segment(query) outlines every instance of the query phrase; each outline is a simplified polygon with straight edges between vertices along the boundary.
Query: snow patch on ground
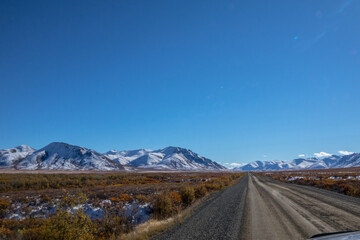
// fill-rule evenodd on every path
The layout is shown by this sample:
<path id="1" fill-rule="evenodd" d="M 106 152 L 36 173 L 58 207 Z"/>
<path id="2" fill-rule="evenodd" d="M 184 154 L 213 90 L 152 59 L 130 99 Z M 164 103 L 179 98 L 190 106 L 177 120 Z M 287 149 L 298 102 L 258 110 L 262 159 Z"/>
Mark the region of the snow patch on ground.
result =
<path id="1" fill-rule="evenodd" d="M 30 204 L 30 211 L 25 213 L 24 209 L 27 207 L 21 203 L 12 204 L 10 209 L 12 210 L 4 217 L 8 219 L 19 220 L 25 219 L 30 217 L 35 218 L 47 218 L 52 214 L 56 212 L 57 208 L 55 202 L 59 202 L 55 200 L 51 203 L 48 203 Z M 143 223 L 150 219 L 153 211 L 150 203 L 142 204 L 135 201 L 131 203 L 125 203 L 123 206 L 123 212 L 126 217 L 130 217 L 132 223 L 137 224 Z M 113 206 L 112 202 L 109 200 L 104 200 L 99 203 L 99 206 L 94 206 L 88 203 L 76 205 L 72 207 L 67 211 L 74 213 L 75 211 L 82 210 L 92 219 L 102 219 L 106 213 L 106 208 Z"/>

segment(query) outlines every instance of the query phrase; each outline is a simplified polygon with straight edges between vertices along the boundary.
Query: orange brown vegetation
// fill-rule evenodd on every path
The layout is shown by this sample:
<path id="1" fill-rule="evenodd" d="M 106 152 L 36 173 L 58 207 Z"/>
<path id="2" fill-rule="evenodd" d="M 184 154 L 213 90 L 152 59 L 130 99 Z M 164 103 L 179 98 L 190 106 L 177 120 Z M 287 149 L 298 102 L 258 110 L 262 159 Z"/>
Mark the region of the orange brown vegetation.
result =
<path id="1" fill-rule="evenodd" d="M 139 204 L 150 204 L 153 212 L 152 217 L 156 219 L 164 219 L 174 216 L 198 200 L 210 193 L 223 189 L 233 183 L 244 175 L 240 173 L 220 173 L 216 172 L 200 173 L 183 172 L 181 173 L 128 173 L 64 174 L 0 174 L 0 239 L 118 239 L 122 236 L 131 232 L 135 226 L 131 216 L 124 214 L 124 204 L 135 202 Z M 38 203 L 46 203 L 53 202 L 55 198 L 59 200 L 57 211 L 46 218 L 27 218 L 20 220 L 10 220 L 5 217 L 11 209 L 14 204 L 20 204 L 29 208 L 28 212 L 32 212 L 30 208 Z M 81 209 L 69 211 L 73 207 L 85 202 L 104 209 L 104 216 L 100 219 L 90 219 Z M 104 199 L 111 202 L 103 203 Z"/>
<path id="2" fill-rule="evenodd" d="M 360 168 L 348 168 L 346 169 L 327 169 L 315 170 L 303 171 L 305 170 L 297 171 L 271 172 L 261 173 L 262 175 L 266 175 L 271 177 L 276 180 L 279 180 L 283 182 L 291 183 L 316 187 L 336 192 L 354 197 L 360 197 Z M 291 179 L 291 177 L 302 177 L 297 179 Z"/>

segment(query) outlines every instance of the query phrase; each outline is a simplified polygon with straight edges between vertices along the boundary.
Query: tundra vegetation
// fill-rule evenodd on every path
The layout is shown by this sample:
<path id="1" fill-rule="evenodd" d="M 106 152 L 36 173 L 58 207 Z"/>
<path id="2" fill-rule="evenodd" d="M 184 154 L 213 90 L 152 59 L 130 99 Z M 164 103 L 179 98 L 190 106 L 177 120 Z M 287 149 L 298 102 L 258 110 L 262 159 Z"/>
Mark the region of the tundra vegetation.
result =
<path id="1" fill-rule="evenodd" d="M 327 169 L 315 170 L 303 171 L 305 170 L 297 171 L 271 172 L 261 173 L 262 175 L 266 175 L 272 177 L 273 179 L 288 183 L 311 186 L 328 190 L 354 197 L 360 197 L 360 168 L 348 168 L 344 169 Z"/>
<path id="2" fill-rule="evenodd" d="M 232 184 L 242 177 L 244 173 L 225 173 L 213 172 L 205 173 L 184 172 L 180 173 L 126 173 L 48 174 L 15 173 L 9 174 L 0 174 L 0 239 L 65 239 L 69 240 L 76 239 L 121 239 L 133 232 L 136 227 L 149 221 L 162 221 L 179 214 L 210 193 L 221 190 Z"/>

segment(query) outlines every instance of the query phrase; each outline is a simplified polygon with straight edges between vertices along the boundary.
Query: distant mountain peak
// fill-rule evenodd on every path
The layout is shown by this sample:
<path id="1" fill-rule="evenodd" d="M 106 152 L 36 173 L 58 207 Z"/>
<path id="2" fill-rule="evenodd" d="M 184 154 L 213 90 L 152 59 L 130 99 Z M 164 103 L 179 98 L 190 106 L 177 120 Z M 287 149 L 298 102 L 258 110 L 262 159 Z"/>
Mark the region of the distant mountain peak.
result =
<path id="1" fill-rule="evenodd" d="M 26 145 L 20 145 L 14 148 L 17 149 L 18 149 L 22 151 L 34 151 L 36 150 Z"/>

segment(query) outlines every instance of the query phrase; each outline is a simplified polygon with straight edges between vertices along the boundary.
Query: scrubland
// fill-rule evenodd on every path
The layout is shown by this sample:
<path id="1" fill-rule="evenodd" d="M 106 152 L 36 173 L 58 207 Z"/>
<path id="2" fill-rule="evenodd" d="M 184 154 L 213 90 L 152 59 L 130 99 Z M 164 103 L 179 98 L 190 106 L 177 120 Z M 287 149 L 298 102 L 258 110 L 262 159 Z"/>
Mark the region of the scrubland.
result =
<path id="1" fill-rule="evenodd" d="M 179 173 L 120 173 L 48 174 L 40 173 L 36 174 L 24 173 L 0 174 L 0 238 L 5 239 L 122 239 L 126 237 L 139 238 L 145 238 L 157 231 L 161 231 L 168 220 L 182 214 L 210 193 L 224 189 L 235 182 L 245 174 L 239 173 L 225 173 L 210 172 L 206 173 L 194 172 L 183 172 Z M 147 227 L 146 234 L 132 234 L 136 229 Z"/>
<path id="2" fill-rule="evenodd" d="M 349 196 L 356 197 L 360 198 L 360 168 L 344 168 L 342 169 L 310 170 L 306 171 L 302 170 L 298 171 L 269 172 L 261 173 L 261 175 L 266 175 L 272 177 L 273 179 L 288 183 L 311 186 L 328 190 L 344 194 Z"/>

